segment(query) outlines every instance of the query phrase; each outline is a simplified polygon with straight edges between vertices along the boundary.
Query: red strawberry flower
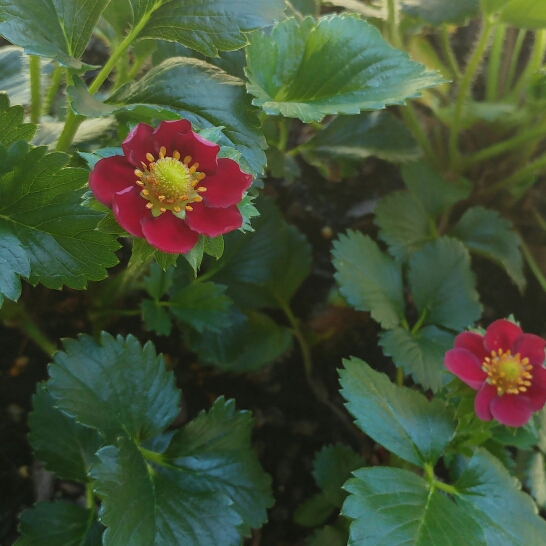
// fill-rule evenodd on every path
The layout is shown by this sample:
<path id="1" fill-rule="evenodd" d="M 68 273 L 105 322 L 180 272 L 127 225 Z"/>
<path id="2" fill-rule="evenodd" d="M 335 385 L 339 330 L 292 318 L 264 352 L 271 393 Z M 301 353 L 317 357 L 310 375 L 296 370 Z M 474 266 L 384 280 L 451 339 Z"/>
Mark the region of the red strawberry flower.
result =
<path id="1" fill-rule="evenodd" d="M 453 349 L 447 351 L 444 362 L 447 369 L 457 376 L 469 386 L 478 391 L 474 403 L 475 412 L 479 419 L 486 421 L 494 419 L 503 424 L 513 427 L 523 426 L 528 422 L 533 413 L 543 408 L 546 402 L 546 370 L 544 366 L 546 341 L 536 335 L 523 333 L 520 327 L 504 318 L 494 322 L 488 327 L 484 335 L 473 332 L 463 332 L 456 337 Z"/>
<path id="2" fill-rule="evenodd" d="M 242 217 L 237 206 L 252 181 L 252 177 L 242 172 L 237 163 L 229 158 L 218 158 L 219 146 L 203 138 L 191 130 L 191 124 L 188 120 L 164 121 L 155 129 L 141 122 L 132 130 L 122 144 L 124 155 L 104 158 L 97 162 L 89 177 L 89 187 L 98 201 L 112 209 L 117 222 L 131 235 L 146 239 L 150 245 L 166 253 L 187 253 L 195 246 L 200 235 L 215 237 L 240 228 L 242 224 Z"/>

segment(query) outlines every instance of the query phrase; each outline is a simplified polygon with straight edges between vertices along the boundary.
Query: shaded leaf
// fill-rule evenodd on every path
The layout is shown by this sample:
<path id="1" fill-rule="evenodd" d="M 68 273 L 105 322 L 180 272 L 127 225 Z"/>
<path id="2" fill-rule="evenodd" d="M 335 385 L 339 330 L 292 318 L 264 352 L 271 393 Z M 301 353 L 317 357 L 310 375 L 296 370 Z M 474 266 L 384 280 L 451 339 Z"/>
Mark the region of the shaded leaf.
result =
<path id="1" fill-rule="evenodd" d="M 114 338 L 103 331 L 100 345 L 87 335 L 81 335 L 78 340 L 67 339 L 64 343 L 65 351 L 56 353 L 49 367 L 50 378 L 46 385 L 47 389 L 57 400 L 56 405 L 81 423 L 98 429 L 109 442 L 120 436 L 126 436 L 138 441 L 151 437 L 159 433 L 174 420 L 179 411 L 180 391 L 176 388 L 172 372 L 167 372 L 162 356 L 157 357 L 153 345 L 148 342 L 143 348 L 133 336 Z"/>
<path id="2" fill-rule="evenodd" d="M 36 130 L 36 125 L 29 123 L 24 123 L 24 108 L 18 105 L 10 107 L 9 97 L 4 93 L 0 93 L 0 145 L 8 147 L 12 144 L 21 140 L 29 142 L 32 138 Z"/>
<path id="3" fill-rule="evenodd" d="M 16 302 L 21 294 L 22 288 L 20 280 L 20 276 L 27 277 L 30 275 L 30 262 L 26 252 L 21 245 L 19 240 L 8 231 L 0 227 L 0 307 L 6 297 Z"/>
<path id="4" fill-rule="evenodd" d="M 334 241 L 333 262 L 336 272 L 335 277 L 340 287 L 340 291 L 350 304 L 358 310 L 370 311 L 372 318 L 380 323 L 383 328 L 394 328 L 399 324 L 404 312 L 404 304 L 402 280 L 402 275 L 400 267 L 392 258 L 381 252 L 377 244 L 368 237 L 358 232 L 350 231 L 345 235 L 341 235 L 338 240 Z"/>
<path id="5" fill-rule="evenodd" d="M 380 333 L 380 344 L 385 355 L 391 356 L 395 365 L 402 368 L 406 374 L 410 374 L 416 382 L 421 384 L 425 389 L 430 389 L 435 392 L 442 388 L 450 377 L 444 365 L 444 358 L 445 352 L 453 347 L 455 336 L 434 326 L 427 326 L 413 335 L 407 330 L 400 327 Z"/>
<path id="6" fill-rule="evenodd" d="M 247 49 L 247 61 L 248 91 L 256 97 L 252 102 L 261 107 L 267 114 L 298 118 L 305 122 L 320 121 L 327 114 L 357 114 L 362 110 L 375 110 L 384 108 L 387 104 L 403 104 L 406 99 L 417 97 L 422 89 L 433 87 L 443 82 L 435 73 L 425 71 L 423 66 L 410 60 L 406 54 L 389 46 L 375 28 L 359 18 L 345 15 L 328 15 L 316 22 L 313 18 L 306 18 L 300 24 L 294 19 L 289 19 L 276 25 L 270 34 L 258 33 L 253 34 Z"/>
<path id="7" fill-rule="evenodd" d="M 164 307 L 157 301 L 146 299 L 142 299 L 140 303 L 140 307 L 142 311 L 142 317 L 147 331 L 155 331 L 157 335 L 169 336 L 172 329 L 172 324 L 171 319 L 165 307 Z"/>
<path id="8" fill-rule="evenodd" d="M 507 219 L 501 217 L 497 211 L 480 207 L 472 207 L 466 211 L 451 231 L 450 235 L 459 239 L 472 251 L 484 256 L 503 266 L 510 277 L 521 291 L 525 288 L 526 282 L 523 270 L 523 259 L 520 248 L 521 241 L 518 235 L 514 232 L 512 223 Z"/>
<path id="9" fill-rule="evenodd" d="M 420 315 L 425 314 L 424 324 L 432 324 L 459 331 L 473 324 L 481 316 L 481 307 L 475 287 L 475 277 L 470 267 L 470 257 L 467 250 L 461 242 L 447 237 L 443 237 L 427 245 L 421 250 L 414 252 L 409 261 L 408 278 L 412 295 Z"/>
<path id="10" fill-rule="evenodd" d="M 458 0 L 456 3 L 451 0 L 403 0 L 402 4 L 402 8 L 409 16 L 416 16 L 433 25 L 439 26 L 443 23 L 447 23 L 464 24 L 468 19 L 477 16 L 479 9 L 479 0 Z"/>
<path id="11" fill-rule="evenodd" d="M 534 29 L 542 29 L 546 28 L 546 4 L 540 0 L 510 0 L 506 3 L 503 1 L 504 6 L 501 11 L 499 19 L 505 23 L 519 28 Z"/>
<path id="12" fill-rule="evenodd" d="M 408 388 L 395 386 L 386 375 L 373 370 L 363 361 L 356 358 L 344 361 L 345 368 L 340 371 L 341 393 L 347 401 L 346 406 L 348 410 L 356 419 L 357 426 L 376 441 L 403 459 L 417 465 L 434 464 L 438 459 L 455 432 L 455 424 L 452 412 L 446 404 L 440 399 L 427 400 L 422 394 Z"/>

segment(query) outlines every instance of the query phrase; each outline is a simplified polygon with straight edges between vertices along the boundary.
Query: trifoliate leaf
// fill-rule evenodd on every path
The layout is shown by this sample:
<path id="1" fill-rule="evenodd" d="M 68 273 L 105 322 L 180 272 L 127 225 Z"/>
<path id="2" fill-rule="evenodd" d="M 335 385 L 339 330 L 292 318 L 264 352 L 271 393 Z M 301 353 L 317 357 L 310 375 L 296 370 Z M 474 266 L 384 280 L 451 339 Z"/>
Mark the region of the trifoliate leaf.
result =
<path id="1" fill-rule="evenodd" d="M 0 94 L 0 145 L 7 148 L 14 143 L 23 140 L 29 142 L 32 138 L 36 130 L 36 125 L 29 123 L 23 123 L 24 117 L 24 108 L 18 105 L 10 107 L 9 96 L 2 92 Z"/>
<path id="2" fill-rule="evenodd" d="M 112 236 L 99 232 L 96 228 L 103 214 L 80 205 L 80 190 L 87 180 L 88 174 L 85 170 L 65 167 L 70 157 L 61 153 L 46 154 L 44 148 L 35 148 L 19 155 L 8 173 L 0 174 L 0 233 L 8 233 L 18 240 L 30 264 L 29 281 L 33 284 L 41 283 L 50 288 L 60 289 L 63 285 L 78 289 L 84 289 L 88 280 L 101 280 L 107 275 L 106 268 L 114 266 L 118 261 L 114 253 L 120 246 Z"/>
<path id="3" fill-rule="evenodd" d="M 274 361 L 290 348 L 292 341 L 292 336 L 289 329 L 278 325 L 266 315 L 258 312 L 251 312 L 245 314 L 233 307 L 229 316 L 229 325 L 217 333 L 208 330 L 202 334 L 192 331 L 187 333 L 188 341 L 192 349 L 197 352 L 201 360 L 214 365 L 219 368 L 236 372 L 243 372 L 258 369 Z"/>
<path id="4" fill-rule="evenodd" d="M 411 194 L 405 191 L 397 191 L 388 194 L 381 199 L 375 210 L 375 222 L 380 228 L 379 237 L 388 244 L 389 253 L 398 260 L 403 261 L 407 260 L 413 252 L 420 249 L 428 242 L 434 239 L 433 222 L 422 204 Z"/>
<path id="5" fill-rule="evenodd" d="M 467 250 L 461 242 L 447 237 L 443 237 L 427 245 L 421 250 L 414 252 L 409 261 L 408 278 L 411 292 L 420 315 L 425 314 L 424 324 L 431 324 L 459 331 L 473 324 L 481 316 L 481 307 L 475 287 L 475 277 L 470 266 L 470 257 Z"/>
<path id="6" fill-rule="evenodd" d="M 379 111 L 368 113 L 368 112 L 353 116 L 338 116 L 316 135 L 298 149 L 306 156 L 311 155 L 317 159 L 324 155 L 329 157 L 361 160 L 371 156 L 393 162 L 403 162 L 413 160 L 419 157 L 421 153 L 419 146 L 407 128 L 390 112 Z"/>
<path id="7" fill-rule="evenodd" d="M 76 85 L 68 88 L 72 107 L 76 112 L 89 117 L 107 116 L 115 112 L 127 111 L 151 118 L 160 119 L 173 119 L 186 118 L 199 129 L 215 127 L 224 127 L 222 133 L 223 137 L 218 144 L 232 147 L 241 152 L 245 161 L 242 165 L 243 170 L 254 175 L 263 172 L 265 164 L 265 154 L 263 150 L 266 146 L 257 115 L 244 88 L 242 81 L 227 74 L 218 68 L 197 59 L 177 57 L 165 61 L 151 70 L 140 80 L 126 84 L 112 94 L 105 105 L 89 95 L 83 83 L 76 81 Z"/>
<path id="8" fill-rule="evenodd" d="M 473 518 L 437 489 L 432 490 L 427 482 L 410 471 L 397 468 L 376 467 L 357 470 L 344 487 L 350 494 L 343 506 L 342 515 L 354 520 L 350 526 L 349 546 L 356 546 L 444 546 L 485 546 L 496 543 L 486 541 L 482 530 Z"/>
<path id="9" fill-rule="evenodd" d="M 512 223 L 507 219 L 501 217 L 497 211 L 480 207 L 473 207 L 468 209 L 451 231 L 450 235 L 459 239 L 472 251 L 484 256 L 503 266 L 510 277 L 521 291 L 525 288 L 526 282 L 523 270 L 523 259 L 520 248 L 521 242 L 519 236 L 514 232 Z"/>
<path id="10" fill-rule="evenodd" d="M 85 508 L 66 502 L 54 501 L 56 502 L 38 502 L 33 508 L 25 510 L 20 517 L 20 529 L 21 537 L 16 541 L 14 546 L 102 546 L 101 538 L 103 527 L 95 520 L 95 510 Z"/>
<path id="11" fill-rule="evenodd" d="M 217 263 L 218 272 L 211 278 L 216 282 L 227 286 L 227 293 L 240 308 L 253 309 L 264 307 L 281 307 L 289 302 L 300 285 L 310 272 L 311 264 L 311 249 L 305 238 L 295 227 L 288 224 L 270 199 L 260 198 L 256 203 L 261 215 L 253 221 L 253 227 L 256 231 L 251 233 L 233 232 L 225 235 L 225 250 L 223 256 Z"/>
<path id="12" fill-rule="evenodd" d="M 508 546 L 520 546 L 524 544 L 541 544 L 546 536 L 546 522 L 539 515 L 536 506 L 530 497 L 521 491 L 521 485 L 504 467 L 496 458 L 484 449 L 478 448 L 475 452 L 466 469 L 455 484 L 458 491 L 457 502 L 470 517 L 480 525 L 485 533 L 487 544 L 500 544 Z"/>
<path id="13" fill-rule="evenodd" d="M 172 292 L 169 300 L 165 302 L 172 314 L 179 320 L 190 325 L 201 334 L 207 330 L 213 332 L 220 332 L 230 325 L 230 308 L 233 302 L 225 293 L 227 287 L 211 282 L 204 283 L 193 283 L 181 289 Z"/>
<path id="14" fill-rule="evenodd" d="M 143 348 L 133 336 L 114 338 L 103 331 L 100 345 L 87 335 L 83 335 L 77 340 L 64 340 L 65 352 L 56 352 L 53 363 L 49 367 L 50 379 L 46 384 L 47 389 L 57 400 L 55 405 L 84 424 L 98 429 L 109 442 L 120 436 L 127 436 L 138 442 L 161 432 L 172 422 L 179 412 L 180 393 L 175 384 L 172 372 L 167 372 L 162 356 L 157 357 L 153 345 L 148 342 Z"/>
<path id="15" fill-rule="evenodd" d="M 153 12 L 139 37 L 168 40 L 181 43 L 210 57 L 216 57 L 219 50 L 234 50 L 242 48 L 248 43 L 247 32 L 270 25 L 275 19 L 281 18 L 284 7 L 283 0 L 226 0 L 202 0 L 195 2 L 188 0 L 180 0 L 176 2 L 162 2 L 160 6 L 154 10 L 157 5 L 153 0 L 131 0 L 135 14 L 135 25 L 148 13 Z"/>
<path id="16" fill-rule="evenodd" d="M 346 406 L 348 410 L 356 419 L 357 426 L 376 441 L 400 457 L 414 464 L 421 466 L 426 463 L 435 464 L 455 432 L 455 424 L 452 412 L 441 399 L 427 400 L 422 394 L 408 388 L 395 386 L 386 375 L 373 370 L 363 361 L 356 358 L 344 361 L 345 368 L 340 371 L 341 393 L 347 401 Z"/>
<path id="17" fill-rule="evenodd" d="M 236 412 L 234 401 L 220 398 L 214 404 L 208 413 L 202 412 L 192 421 L 179 430 L 174 436 L 164 456 L 167 462 L 175 466 L 180 472 L 177 483 L 187 489 L 196 493 L 221 492 L 233 501 L 232 508 L 242 517 L 243 523 L 241 530 L 245 536 L 249 536 L 251 528 L 260 527 L 267 519 L 266 510 L 274 504 L 271 492 L 271 478 L 261 469 L 256 454 L 251 448 L 250 439 L 253 424 L 250 412 Z"/>
<path id="18" fill-rule="evenodd" d="M 402 10 L 411 16 L 416 16 L 433 25 L 439 26 L 443 23 L 448 23 L 463 24 L 470 18 L 476 16 L 479 10 L 479 0 L 461 0 L 454 2 L 451 0 L 403 0 L 402 5 Z"/>
<path id="19" fill-rule="evenodd" d="M 293 19 L 288 19 L 276 25 L 270 34 L 254 33 L 246 50 L 247 60 L 248 91 L 256 97 L 252 102 L 262 108 L 267 114 L 298 118 L 305 122 L 320 121 L 327 114 L 357 114 L 361 111 L 382 109 L 389 104 L 403 104 L 406 99 L 417 97 L 422 89 L 436 86 L 444 81 L 435 73 L 426 71 L 424 66 L 410 60 L 407 54 L 388 45 L 377 29 L 357 17 L 336 14 L 323 17 L 317 22 L 312 18 L 306 18 L 300 23 Z"/>
<path id="20" fill-rule="evenodd" d="M 334 241 L 333 264 L 337 271 L 335 277 L 340 287 L 340 291 L 350 304 L 358 310 L 369 311 L 372 317 L 381 324 L 383 328 L 394 328 L 399 324 L 404 312 L 404 302 L 401 267 L 392 258 L 381 252 L 377 244 L 367 236 L 355 231 L 350 231 L 345 235 L 341 235 L 338 241 Z"/>
<path id="21" fill-rule="evenodd" d="M 30 432 L 28 437 L 36 459 L 44 463 L 47 470 L 54 472 L 62 479 L 83 482 L 87 482 L 87 474 L 94 455 L 101 445 L 103 441 L 97 430 L 80 424 L 60 410 L 55 407 L 56 400 L 52 397 L 42 385 L 38 385 L 37 392 L 33 397 L 33 410 L 29 415 Z"/>
<path id="22" fill-rule="evenodd" d="M 423 161 L 417 161 L 403 165 L 401 168 L 401 173 L 406 185 L 415 198 L 421 202 L 430 216 L 434 219 L 447 210 L 456 203 L 467 198 L 470 194 L 472 187 L 471 183 L 462 179 L 456 182 L 449 182 L 439 173 Z"/>
<path id="23" fill-rule="evenodd" d="M 51 2 L 47 0 L 0 0 L 0 11 L 3 20 L 0 24 L 0 34 L 9 40 L 13 44 L 23 47 L 26 53 L 56 59 L 61 65 L 78 70 L 86 67 L 79 59 L 85 50 L 102 11 L 108 3 L 108 0 L 75 0 L 69 3 L 61 2 Z"/>
<path id="24" fill-rule="evenodd" d="M 103 536 L 103 546 L 118 546 L 122 544 L 129 546 L 170 546 L 174 544 L 182 544 L 189 546 L 240 546 L 240 536 L 238 529 L 242 519 L 232 507 L 230 499 L 220 493 L 199 493 L 186 488 L 177 482 L 179 472 L 153 468 L 146 462 L 138 448 L 130 439 L 121 437 L 118 442 L 118 447 L 111 445 L 101 449 L 97 454 L 98 461 L 91 469 L 91 475 L 95 482 L 95 491 L 101 496 L 102 504 L 99 515 L 101 520 L 107 527 Z"/>
<path id="25" fill-rule="evenodd" d="M 392 357 L 394 364 L 398 367 L 402 367 L 406 374 L 411 374 L 414 380 L 426 389 L 430 389 L 435 392 L 442 388 L 449 378 L 443 359 L 446 351 L 453 347 L 455 336 L 434 326 L 426 326 L 414 335 L 407 330 L 400 327 L 380 333 L 380 343 L 385 354 Z"/>

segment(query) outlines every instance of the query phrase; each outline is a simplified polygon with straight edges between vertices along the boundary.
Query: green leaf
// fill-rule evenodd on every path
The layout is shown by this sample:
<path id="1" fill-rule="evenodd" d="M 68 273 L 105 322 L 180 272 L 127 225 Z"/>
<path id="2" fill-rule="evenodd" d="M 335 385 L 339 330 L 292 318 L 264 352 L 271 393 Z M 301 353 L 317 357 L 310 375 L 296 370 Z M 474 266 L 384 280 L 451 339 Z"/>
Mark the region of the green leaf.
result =
<path id="1" fill-rule="evenodd" d="M 6 92 L 12 103 L 26 105 L 30 104 L 31 99 L 30 90 L 29 56 L 25 55 L 22 49 L 12 46 L 3 46 L 0 50 L 0 91 Z M 47 79 L 42 70 L 42 85 L 46 85 Z"/>
<path id="2" fill-rule="evenodd" d="M 458 202 L 465 199 L 469 196 L 472 189 L 472 184 L 462 179 L 455 183 L 448 182 L 435 170 L 423 161 L 419 161 L 406 164 L 401 167 L 401 173 L 405 183 L 409 190 L 423 205 L 430 216 L 435 219 L 441 214 L 446 211 L 453 205 Z"/>
<path id="3" fill-rule="evenodd" d="M 179 411 L 180 392 L 176 387 L 172 372 L 167 372 L 162 356 L 157 357 L 153 345 L 148 342 L 143 348 L 133 336 L 114 338 L 103 331 L 100 345 L 87 335 L 80 336 L 78 340 L 64 340 L 65 352 L 56 352 L 53 363 L 49 367 L 50 379 L 45 386 L 57 400 L 57 406 L 83 424 L 98 429 L 109 442 L 119 436 L 127 436 L 137 441 L 152 437 L 160 432 L 175 419 Z"/>
<path id="4" fill-rule="evenodd" d="M 299 525 L 305 527 L 316 527 L 324 523 L 330 516 L 334 510 L 336 508 L 324 493 L 318 493 L 307 499 L 297 507 L 294 513 L 294 521 Z"/>
<path id="5" fill-rule="evenodd" d="M 222 235 L 213 238 L 205 237 L 204 242 L 204 251 L 205 253 L 218 259 L 223 255 L 225 245 L 224 244 L 224 240 Z"/>
<path id="6" fill-rule="evenodd" d="M 402 368 L 406 374 L 411 374 L 414 380 L 426 389 L 430 389 L 435 392 L 442 388 L 450 377 L 444 365 L 443 360 L 446 351 L 453 347 L 455 336 L 434 326 L 427 326 L 414 335 L 407 330 L 400 327 L 387 331 L 383 331 L 380 335 L 380 344 L 385 355 L 391 356 L 395 365 Z"/>
<path id="7" fill-rule="evenodd" d="M 65 167 L 70 157 L 61 153 L 45 154 L 45 148 L 35 148 L 18 156 L 9 173 L 0 176 L 0 232 L 9 233 L 18 240 L 30 263 L 29 282 L 33 284 L 40 282 L 50 288 L 60 289 L 63 285 L 78 289 L 84 289 L 88 280 L 101 280 L 107 276 L 106 268 L 116 265 L 118 261 L 114 252 L 120 245 L 111 235 L 99 232 L 96 228 L 103 214 L 80 205 L 80 189 L 87 181 L 88 174 L 86 170 Z"/>
<path id="8" fill-rule="evenodd" d="M 546 535 L 546 523 L 538 514 L 536 506 L 530 497 L 520 490 L 520 483 L 504 467 L 499 461 L 485 450 L 478 448 L 475 452 L 466 469 L 455 484 L 460 493 L 457 497 L 457 502 L 469 516 L 481 526 L 485 533 L 487 544 L 500 544 L 508 546 L 520 546 L 524 544 L 542 544 Z"/>
<path id="9" fill-rule="evenodd" d="M 237 50 L 248 44 L 247 32 L 264 27 L 281 17 L 284 6 L 284 0 L 228 0 L 201 0 L 197 3 L 190 0 L 179 0 L 175 2 L 165 2 L 154 11 L 139 37 L 161 39 L 180 43 L 211 57 L 217 56 L 219 50 Z M 135 25 L 155 7 L 153 0 L 131 0 L 135 14 Z"/>
<path id="10" fill-rule="evenodd" d="M 230 505 L 230 499 L 220 493 L 200 493 L 189 490 L 178 484 L 174 472 L 158 471 L 149 466 L 138 449 L 132 441 L 123 437 L 118 440 L 118 448 L 112 445 L 101 449 L 97 455 L 99 460 L 90 471 L 95 483 L 95 490 L 102 499 L 100 518 L 107 528 L 103 536 L 103 546 L 118 546 L 122 544 L 129 546 L 170 546 L 175 543 L 190 546 L 209 546 L 213 544 L 220 546 L 239 546 L 240 538 L 237 528 L 242 521 Z"/>
<path id="11" fill-rule="evenodd" d="M 292 341 L 292 337 L 289 329 L 278 325 L 265 314 L 255 312 L 243 313 L 232 307 L 229 319 L 230 325 L 217 333 L 209 331 L 199 334 L 195 332 L 188 332 L 188 341 L 192 349 L 198 353 L 200 360 L 214 365 L 222 369 L 238 372 L 243 372 L 258 369 L 274 361 L 290 348 Z"/>
<path id="12" fill-rule="evenodd" d="M 232 508 L 241 516 L 243 523 L 241 530 L 245 536 L 250 536 L 250 529 L 260 527 L 267 519 L 267 509 L 273 505 L 273 498 L 271 494 L 271 478 L 262 470 L 255 452 L 251 447 L 251 436 L 253 421 L 249 411 L 236 412 L 234 400 L 218 398 L 208 413 L 201 412 L 194 420 L 183 427 L 175 434 L 165 454 L 165 459 L 183 473 L 177 482 L 192 492 L 221 492 L 233 501 Z"/>
<path id="13" fill-rule="evenodd" d="M 451 0 L 403 0 L 402 5 L 402 10 L 411 16 L 416 16 L 433 25 L 440 26 L 444 23 L 464 24 L 468 19 L 477 16 L 479 9 L 479 0 L 458 0 L 456 3 Z"/>
<path id="14" fill-rule="evenodd" d="M 157 301 L 146 299 L 140 301 L 140 307 L 142 311 L 142 317 L 147 331 L 155 331 L 157 335 L 169 336 L 172 329 L 172 324 L 171 319 L 165 307 L 163 306 Z"/>
<path id="15" fill-rule="evenodd" d="M 520 28 L 533 29 L 542 29 L 546 28 L 546 6 L 542 0 L 509 0 L 504 6 L 500 14 L 499 20 L 504 23 Z"/>
<path id="16" fill-rule="evenodd" d="M 406 54 L 388 45 L 377 29 L 357 17 L 336 14 L 323 17 L 317 22 L 312 18 L 305 18 L 301 24 L 294 19 L 289 19 L 276 25 L 270 34 L 258 33 L 253 34 L 247 49 L 247 61 L 248 91 L 256 97 L 252 102 L 261 107 L 267 114 L 298 118 L 305 122 L 320 121 L 327 114 L 357 114 L 362 110 L 375 110 L 384 108 L 387 104 L 404 104 L 406 99 L 418 97 L 422 89 L 436 86 L 444 81 L 435 73 L 426 71 L 423 65 L 411 61 Z"/>
<path id="17" fill-rule="evenodd" d="M 147 291 L 151 297 L 157 300 L 161 299 L 167 292 L 173 284 L 174 268 L 170 268 L 165 271 L 156 263 L 152 263 L 150 266 L 149 274 L 144 277 L 144 284 Z"/>
<path id="18" fill-rule="evenodd" d="M 138 105 L 152 106 L 149 116 L 157 117 L 157 110 L 166 110 L 173 114 L 175 119 L 182 116 L 201 129 L 216 127 L 223 127 L 223 137 L 218 144 L 232 147 L 241 152 L 245 161 L 242 165 L 243 169 L 255 175 L 262 172 L 265 165 L 265 155 L 263 151 L 266 145 L 255 110 L 251 105 L 242 81 L 205 62 L 194 59 L 180 57 L 167 60 L 151 70 L 139 81 L 124 85 L 108 99 L 108 104 L 113 105 L 115 111 L 129 110 Z M 107 115 L 99 112 L 93 115 Z"/>
<path id="19" fill-rule="evenodd" d="M 425 244 L 435 238 L 431 228 L 433 222 L 422 204 L 411 193 L 404 191 L 396 191 L 388 194 L 381 199 L 375 210 L 375 222 L 380 228 L 379 235 L 381 239 L 387 243 L 390 254 L 399 261 L 406 261 L 417 250 L 421 249 Z"/>
<path id="20" fill-rule="evenodd" d="M 377 244 L 368 237 L 359 232 L 350 231 L 345 235 L 341 235 L 338 240 L 334 241 L 333 262 L 336 272 L 335 277 L 339 285 L 342 294 L 352 306 L 359 310 L 371 312 L 371 316 L 385 328 L 394 328 L 399 324 L 404 312 L 404 303 L 401 266 L 387 255 L 381 252 Z"/>
<path id="21" fill-rule="evenodd" d="M 313 465 L 313 475 L 317 484 L 328 498 L 334 507 L 340 508 L 346 496 L 342 488 L 343 484 L 350 478 L 353 471 L 365 465 L 364 459 L 357 454 L 354 450 L 347 446 L 340 444 L 325 446 L 316 455 Z"/>
<path id="22" fill-rule="evenodd" d="M 291 4 L 293 8 L 294 8 L 303 15 L 317 16 L 320 10 L 320 0 L 291 0 Z M 286 11 L 289 15 L 291 11 L 288 7 Z"/>
<path id="23" fill-rule="evenodd" d="M 55 501 L 57 502 L 38 502 L 33 508 L 25 510 L 21 515 L 19 529 L 22 536 L 16 541 L 14 546 L 100 546 L 101 542 L 102 527 L 96 521 L 94 515 L 95 511 L 65 502 Z"/>
<path id="24" fill-rule="evenodd" d="M 93 31 L 104 8 L 108 4 L 108 0 L 74 0 L 68 3 L 57 0 L 0 0 L 0 12 L 4 21 L 0 23 L 0 34 L 14 44 L 23 47 L 28 54 L 52 58 L 58 61 L 61 65 L 78 70 L 86 67 L 79 59 L 85 50 Z"/>
<path id="25" fill-rule="evenodd" d="M 507 3 L 512 0 L 480 0 L 480 6 L 482 10 L 485 14 L 490 15 L 495 13 L 501 10 Z"/>
<path id="26" fill-rule="evenodd" d="M 479 297 L 475 289 L 475 276 L 471 270 L 469 253 L 461 242 L 447 237 L 442 237 L 413 254 L 409 261 L 408 279 L 415 304 L 420 315 L 425 314 L 424 324 L 432 324 L 459 331 L 473 324 L 481 316 L 481 306 L 479 302 Z"/>
<path id="27" fill-rule="evenodd" d="M 344 360 L 345 369 L 340 370 L 341 393 L 347 401 L 346 406 L 348 410 L 356 419 L 356 425 L 376 441 L 403 459 L 417 465 L 434 464 L 438 459 L 455 432 L 455 424 L 452 412 L 446 404 L 440 399 L 427 400 L 422 394 L 408 388 L 395 386 L 386 375 L 375 371 L 361 359 Z"/>
<path id="28" fill-rule="evenodd" d="M 311 249 L 305 238 L 295 227 L 288 224 L 270 199 L 260 198 L 256 203 L 261 215 L 253 221 L 254 233 L 231 232 L 225 236 L 225 252 L 215 268 L 220 270 L 211 277 L 216 282 L 227 286 L 227 293 L 240 308 L 255 309 L 262 307 L 280 307 L 287 305 L 300 285 L 310 272 L 311 266 Z"/>
<path id="29" fill-rule="evenodd" d="M 38 384 L 37 392 L 33 397 L 33 410 L 29 415 L 30 432 L 28 438 L 33 449 L 35 458 L 44 463 L 47 470 L 54 472 L 62 479 L 87 483 L 87 474 L 95 453 L 102 444 L 102 439 L 96 430 L 82 425 L 55 407 L 55 400 L 47 391 L 42 384 Z"/>
<path id="30" fill-rule="evenodd" d="M 504 542 L 486 542 L 482 529 L 473 519 L 438 489 L 432 490 L 427 482 L 413 473 L 403 469 L 375 467 L 362 469 L 355 472 L 355 477 L 347 482 L 344 488 L 351 493 L 343 505 L 342 515 L 353 519 L 350 529 L 349 546 L 356 546 L 441 546 L 485 546 Z"/>
<path id="31" fill-rule="evenodd" d="M 338 116 L 306 143 L 301 149 L 304 156 L 311 155 L 317 158 L 324 155 L 329 157 L 359 160 L 372 156 L 391 162 L 404 162 L 413 160 L 419 157 L 421 153 L 419 146 L 407 128 L 390 112 L 378 111 L 351 116 Z"/>
<path id="32" fill-rule="evenodd" d="M 486 257 L 503 266 L 510 277 L 521 291 L 525 288 L 526 282 L 523 270 L 523 259 L 520 248 L 521 241 L 518 235 L 514 232 L 512 223 L 507 219 L 501 217 L 497 211 L 480 207 L 473 207 L 468 209 L 451 231 L 450 235 L 459 239 L 472 251 Z"/>
<path id="33" fill-rule="evenodd" d="M 6 230 L 0 227 L 0 308 L 5 297 L 16 302 L 21 294 L 22 288 L 19 276 L 28 277 L 30 274 L 30 262 L 25 251 L 21 245 L 18 239 Z"/>
<path id="34" fill-rule="evenodd" d="M 306 546 L 346 546 L 348 538 L 347 533 L 335 527 L 327 525 L 313 534 L 306 542 Z"/>
<path id="35" fill-rule="evenodd" d="M 16 142 L 23 140 L 29 142 L 32 138 L 36 130 L 36 125 L 29 123 L 23 123 L 24 117 L 24 108 L 18 105 L 10 107 L 9 97 L 4 93 L 0 93 L 0 145 L 7 147 Z"/>
<path id="36" fill-rule="evenodd" d="M 190 325 L 201 334 L 207 330 L 213 332 L 221 332 L 224 327 L 230 326 L 230 308 L 233 302 L 229 297 L 225 295 L 226 287 L 211 282 L 193 283 L 181 289 L 171 293 L 171 297 L 167 303 L 170 311 L 177 319 Z"/>

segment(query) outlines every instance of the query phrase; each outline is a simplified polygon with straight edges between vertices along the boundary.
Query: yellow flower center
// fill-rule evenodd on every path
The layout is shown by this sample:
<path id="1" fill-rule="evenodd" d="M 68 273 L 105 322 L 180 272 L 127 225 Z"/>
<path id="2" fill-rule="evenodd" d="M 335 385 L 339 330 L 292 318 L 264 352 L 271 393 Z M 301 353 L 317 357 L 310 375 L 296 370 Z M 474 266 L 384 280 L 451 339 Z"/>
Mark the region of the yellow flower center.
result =
<path id="1" fill-rule="evenodd" d="M 521 359 L 520 354 L 512 355 L 510 350 L 504 352 L 500 349 L 491 353 L 491 357 L 486 357 L 482 365 L 482 369 L 487 373 L 487 383 L 496 387 L 499 396 L 505 393 L 510 394 L 518 394 L 526 391 L 531 384 L 532 375 L 529 371 L 533 369 L 529 363 L 529 359 L 525 358 Z"/>
<path id="2" fill-rule="evenodd" d="M 148 165 L 142 161 L 142 170 L 137 169 L 133 172 L 140 179 L 135 182 L 142 188 L 140 195 L 149 201 L 146 206 L 150 209 L 153 215 L 157 216 L 169 210 L 177 217 L 184 219 L 187 211 L 193 211 L 192 203 L 202 201 L 201 193 L 206 192 L 206 188 L 198 185 L 205 178 L 205 174 L 198 171 L 199 163 L 195 162 L 192 165 L 192 156 L 186 156 L 181 161 L 181 154 L 176 150 L 172 153 L 172 157 L 166 157 L 166 147 L 160 147 L 159 158 L 155 158 L 153 154 L 147 153 L 145 158 L 149 161 Z"/>

